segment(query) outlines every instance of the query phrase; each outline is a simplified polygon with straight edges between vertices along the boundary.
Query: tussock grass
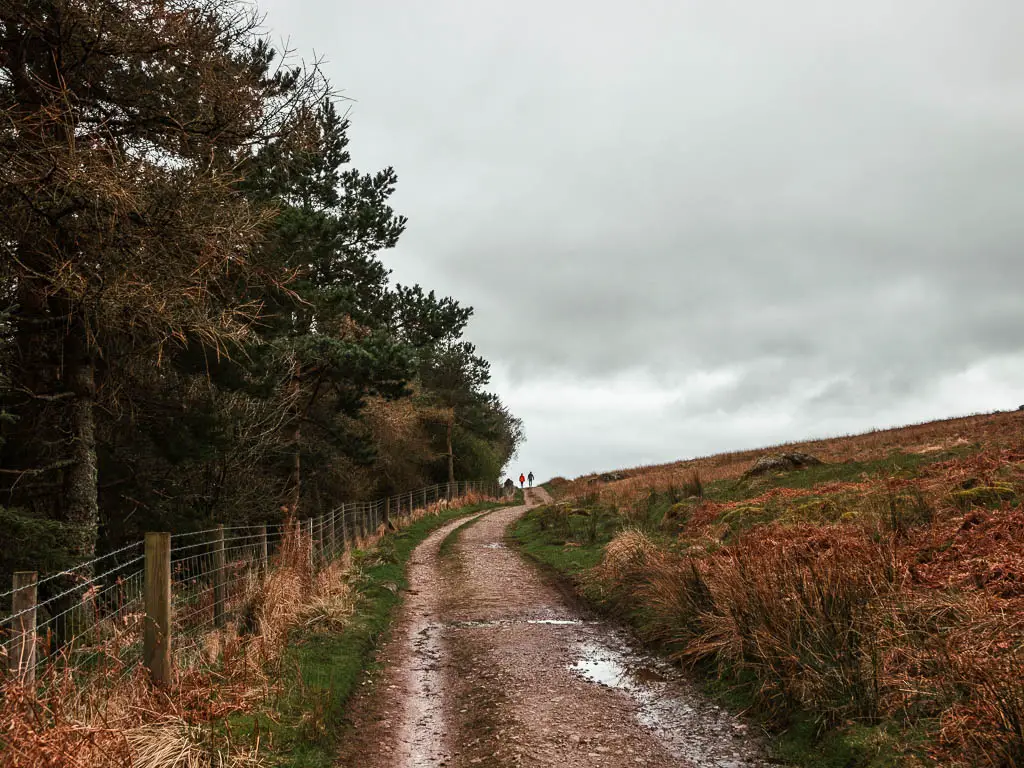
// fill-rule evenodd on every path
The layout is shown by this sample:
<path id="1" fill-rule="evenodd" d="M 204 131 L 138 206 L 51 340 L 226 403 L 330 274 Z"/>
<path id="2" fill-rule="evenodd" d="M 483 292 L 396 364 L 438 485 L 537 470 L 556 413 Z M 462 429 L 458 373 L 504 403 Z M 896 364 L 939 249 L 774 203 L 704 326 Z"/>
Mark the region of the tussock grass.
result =
<path id="1" fill-rule="evenodd" d="M 102 660 L 85 673 L 56 665 L 29 691 L 9 681 L 0 688 L 0 768 L 114 768 L 170 766 L 220 768 L 267 765 L 268 754 L 258 730 L 239 740 L 224 730 L 224 723 L 271 705 L 290 692 L 283 689 L 295 660 L 293 648 L 296 633 L 324 638 L 359 637 L 353 648 L 370 647 L 378 630 L 368 636 L 354 630 L 361 586 L 375 570 L 396 568 L 395 540 L 407 530 L 428 530 L 430 523 L 456 515 L 463 506 L 481 503 L 482 497 L 469 496 L 449 502 L 444 500 L 397 522 L 398 532 L 388 537 L 382 528 L 359 540 L 355 549 L 314 571 L 306 542 L 286 534 L 278 560 L 268 574 L 251 573 L 245 582 L 234 619 L 223 629 L 212 629 L 177 652 L 178 667 L 168 691 L 152 689 L 142 666 L 127 667 L 123 659 L 138 658 L 131 645 L 139 640 L 131 634 L 111 632 L 103 647 Z M 366 660 L 361 652 L 347 662 L 346 681 L 353 679 Z M 304 723 L 324 722 L 312 708 L 299 718 Z M 399 599 L 392 591 L 384 590 L 392 601 Z M 379 618 L 382 627 L 387 618 L 386 610 Z"/>
<path id="2" fill-rule="evenodd" d="M 190 725 L 182 718 L 169 718 L 162 721 L 139 726 L 126 732 L 125 739 L 132 756 L 133 768 L 255 768 L 262 765 L 256 751 L 236 750 L 230 753 L 209 746 L 209 734 L 204 734 L 202 728 Z"/>
<path id="3" fill-rule="evenodd" d="M 592 475 L 559 486 L 560 507 L 534 510 L 515 531 L 526 551 L 575 577 L 587 596 L 630 622 L 645 639 L 714 680 L 727 695 L 759 715 L 780 734 L 780 752 L 804 765 L 881 766 L 932 764 L 1010 768 L 1024 766 L 1024 466 L 1024 417 L 1010 412 L 791 446 L 829 461 L 824 466 L 747 480 L 739 477 L 761 452 L 746 452 L 614 473 L 608 483 Z M 592 546 L 570 527 L 598 509 L 608 518 Z M 567 558 L 593 563 L 583 568 L 566 568 Z"/>

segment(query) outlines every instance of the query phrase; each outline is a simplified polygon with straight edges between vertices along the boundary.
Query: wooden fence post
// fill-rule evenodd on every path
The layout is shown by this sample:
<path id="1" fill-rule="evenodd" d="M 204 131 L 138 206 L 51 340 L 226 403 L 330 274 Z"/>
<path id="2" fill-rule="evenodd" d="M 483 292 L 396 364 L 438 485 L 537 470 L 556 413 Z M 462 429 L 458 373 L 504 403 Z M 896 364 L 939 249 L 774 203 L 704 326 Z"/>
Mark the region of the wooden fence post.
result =
<path id="1" fill-rule="evenodd" d="M 384 519 L 383 521 L 386 526 L 390 523 L 391 511 L 391 498 L 389 497 L 385 497 L 384 504 Z M 400 504 L 399 502 L 397 513 L 400 517 Z"/>
<path id="2" fill-rule="evenodd" d="M 337 555 L 336 521 L 335 519 L 337 510 L 336 508 L 332 508 L 329 518 L 328 539 L 329 550 L 330 550 L 329 560 L 333 561 Z"/>
<path id="3" fill-rule="evenodd" d="M 315 565 L 314 560 L 313 527 L 314 520 L 311 516 L 307 523 L 307 533 L 308 561 L 311 571 Z"/>
<path id="4" fill-rule="evenodd" d="M 12 583 L 12 615 L 17 616 L 12 623 L 13 638 L 10 648 L 9 667 L 13 676 L 29 686 L 35 681 L 36 651 L 37 585 L 38 573 L 34 571 L 13 572 Z"/>
<path id="5" fill-rule="evenodd" d="M 145 533 L 144 553 L 145 557 L 144 596 L 146 615 L 144 630 L 144 663 L 148 670 L 153 684 L 159 687 L 166 686 L 171 680 L 171 583 L 170 532 Z"/>
<path id="6" fill-rule="evenodd" d="M 213 612 L 214 626 L 219 628 L 224 626 L 226 622 L 226 587 L 227 583 L 224 535 L 224 525 L 219 525 L 215 528 L 213 543 Z"/>
<path id="7" fill-rule="evenodd" d="M 349 548 L 349 537 L 346 518 L 345 504 L 342 502 L 340 509 L 342 551 Z"/>
<path id="8" fill-rule="evenodd" d="M 265 573 L 268 571 L 269 565 L 268 536 L 267 525 L 264 524 L 259 527 L 259 545 L 262 571 Z"/>

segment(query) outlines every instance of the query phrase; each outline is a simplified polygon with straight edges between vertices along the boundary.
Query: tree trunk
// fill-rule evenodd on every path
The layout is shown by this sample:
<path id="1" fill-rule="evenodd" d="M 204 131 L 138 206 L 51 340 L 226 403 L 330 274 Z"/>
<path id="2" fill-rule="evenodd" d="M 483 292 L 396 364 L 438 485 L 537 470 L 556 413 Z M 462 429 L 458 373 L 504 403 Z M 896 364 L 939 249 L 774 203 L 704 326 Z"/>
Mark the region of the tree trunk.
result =
<path id="1" fill-rule="evenodd" d="M 299 362 L 296 358 L 293 362 L 293 369 L 290 387 L 292 419 L 286 437 L 287 444 L 291 445 L 292 457 L 291 468 L 286 490 L 285 506 L 287 510 L 287 514 L 293 517 L 297 517 L 299 509 L 301 494 L 301 411 L 299 405 L 301 390 L 301 370 Z"/>
<path id="2" fill-rule="evenodd" d="M 452 444 L 452 433 L 454 417 L 454 410 L 451 411 L 447 425 L 447 443 L 448 465 L 448 481 L 450 484 L 455 482 L 454 471 L 453 449 Z"/>
<path id="3" fill-rule="evenodd" d="M 73 394 L 69 405 L 68 420 L 71 436 L 70 464 L 65 471 L 63 481 L 64 501 L 63 518 L 68 524 L 69 552 L 75 560 L 92 559 L 95 555 L 99 516 L 97 462 L 94 409 L 95 393 L 94 364 L 83 323 L 79 320 L 74 322 L 66 341 L 65 350 L 66 379 L 68 388 Z"/>

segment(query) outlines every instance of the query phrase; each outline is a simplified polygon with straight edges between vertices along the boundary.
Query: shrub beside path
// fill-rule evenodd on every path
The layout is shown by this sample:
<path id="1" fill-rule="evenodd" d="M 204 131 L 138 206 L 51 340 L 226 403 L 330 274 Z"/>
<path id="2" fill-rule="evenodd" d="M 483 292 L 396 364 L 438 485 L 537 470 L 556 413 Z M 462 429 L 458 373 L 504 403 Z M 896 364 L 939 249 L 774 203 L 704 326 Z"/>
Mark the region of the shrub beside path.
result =
<path id="1" fill-rule="evenodd" d="M 441 543 L 463 523 L 457 520 L 434 533 L 417 549 L 410 564 L 408 594 L 392 636 L 379 655 L 379 670 L 353 705 L 351 727 L 339 765 L 366 768 L 410 768 L 422 766 L 651 766 L 752 766 L 766 764 L 742 725 L 678 681 L 663 681 L 649 691 L 595 682 L 578 674 L 587 664 L 587 649 L 612 648 L 622 640 L 615 630 L 582 614 L 515 551 L 504 547 L 505 530 L 531 507 L 550 500 L 543 488 L 527 489 L 525 505 L 487 512 L 458 532 L 454 547 L 441 554 Z"/>

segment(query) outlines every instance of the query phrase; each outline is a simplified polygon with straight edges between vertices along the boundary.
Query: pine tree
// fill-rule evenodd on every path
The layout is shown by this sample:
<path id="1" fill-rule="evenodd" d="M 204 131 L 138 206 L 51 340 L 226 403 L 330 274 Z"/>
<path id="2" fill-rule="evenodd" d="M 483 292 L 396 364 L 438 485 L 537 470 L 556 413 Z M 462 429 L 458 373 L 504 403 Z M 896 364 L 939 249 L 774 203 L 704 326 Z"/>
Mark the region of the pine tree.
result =
<path id="1" fill-rule="evenodd" d="M 171 347 L 188 343 L 206 347 L 213 356 L 244 340 L 259 307 L 248 301 L 221 301 L 227 286 L 276 280 L 280 276 L 252 271 L 247 258 L 269 215 L 238 191 L 238 165 L 323 84 L 294 70 L 271 71 L 272 51 L 257 35 L 258 18 L 243 4 L 208 0 L 9 0 L 0 5 L 0 242 L 2 292 L 13 305 L 3 364 L 11 380 L 3 406 L 18 418 L 2 448 L 3 483 L 9 500 L 66 526 L 69 554 L 84 558 L 94 554 L 98 521 L 96 409 L 123 394 L 118 371 L 126 361 L 157 366 Z"/>
<path id="2" fill-rule="evenodd" d="M 388 272 L 379 259 L 379 253 L 394 246 L 405 227 L 405 218 L 395 214 L 388 203 L 397 179 L 391 167 L 372 175 L 349 168 L 347 124 L 329 99 L 310 111 L 295 132 L 275 143 L 254 159 L 246 189 L 255 198 L 280 207 L 272 232 L 260 254 L 263 262 L 296 275 L 286 290 L 269 290 L 264 297 L 264 319 L 260 327 L 261 355 L 275 355 L 290 403 L 284 443 L 289 446 L 282 502 L 291 514 L 298 514 L 303 485 L 303 456 L 314 443 L 326 442 L 342 453 L 368 460 L 373 452 L 345 422 L 358 416 L 368 395 L 402 396 L 414 371 L 406 346 L 387 329 L 393 300 L 388 284 Z M 329 472 L 329 465 L 321 460 L 317 473 Z"/>

